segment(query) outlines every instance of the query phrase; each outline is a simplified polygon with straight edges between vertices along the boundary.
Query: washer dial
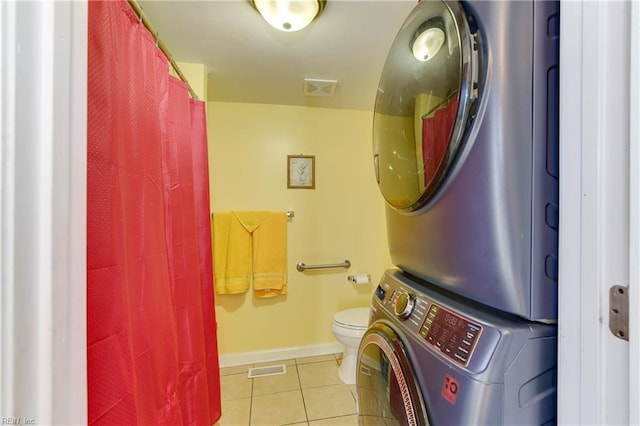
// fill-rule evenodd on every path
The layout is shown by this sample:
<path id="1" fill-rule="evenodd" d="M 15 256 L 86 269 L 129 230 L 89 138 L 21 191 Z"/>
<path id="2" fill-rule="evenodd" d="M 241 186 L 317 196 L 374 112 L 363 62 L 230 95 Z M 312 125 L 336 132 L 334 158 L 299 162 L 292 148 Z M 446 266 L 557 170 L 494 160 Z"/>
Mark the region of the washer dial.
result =
<path id="1" fill-rule="evenodd" d="M 401 291 L 398 295 L 395 302 L 394 307 L 394 311 L 397 317 L 403 320 L 407 319 L 412 313 L 415 307 L 416 301 L 415 295 L 407 292 Z"/>

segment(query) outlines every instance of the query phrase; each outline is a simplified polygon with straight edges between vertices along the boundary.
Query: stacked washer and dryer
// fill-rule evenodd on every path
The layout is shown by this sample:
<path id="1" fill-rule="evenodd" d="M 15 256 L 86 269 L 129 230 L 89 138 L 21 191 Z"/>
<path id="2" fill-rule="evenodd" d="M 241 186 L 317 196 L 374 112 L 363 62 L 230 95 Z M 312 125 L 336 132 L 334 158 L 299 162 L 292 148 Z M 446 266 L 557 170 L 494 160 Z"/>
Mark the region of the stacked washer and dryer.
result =
<path id="1" fill-rule="evenodd" d="M 401 27 L 386 60 L 377 94 L 374 122 L 374 165 L 379 187 L 385 199 L 389 247 L 393 263 L 398 267 L 383 274 L 373 298 L 369 327 L 359 346 L 357 372 L 358 412 L 361 424 L 444 425 L 554 424 L 556 416 L 557 281 L 558 209 L 558 114 L 559 2 L 527 1 L 456 2 L 427 0 L 419 2 Z"/>

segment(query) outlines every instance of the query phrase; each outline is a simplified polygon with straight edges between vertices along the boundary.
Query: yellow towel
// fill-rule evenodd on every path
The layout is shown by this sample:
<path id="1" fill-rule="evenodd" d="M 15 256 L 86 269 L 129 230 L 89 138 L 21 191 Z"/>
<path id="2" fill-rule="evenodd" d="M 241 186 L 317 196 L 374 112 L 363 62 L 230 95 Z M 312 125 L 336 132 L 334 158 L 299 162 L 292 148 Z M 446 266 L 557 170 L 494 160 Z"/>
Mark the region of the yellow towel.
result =
<path id="1" fill-rule="evenodd" d="M 286 213 L 258 212 L 215 213 L 212 217 L 215 286 L 216 294 L 234 294 L 248 291 L 252 278 L 255 297 L 264 298 L 285 294 L 287 290 L 287 254 Z"/>
<path id="2" fill-rule="evenodd" d="M 249 234 L 253 233 L 262 223 L 270 214 L 270 212 L 260 211 L 245 211 L 243 212 L 234 212 L 232 213 Z"/>
<path id="3" fill-rule="evenodd" d="M 251 257 L 251 236 L 232 213 L 215 213 L 212 217 L 215 286 L 216 294 L 233 294 L 246 292 L 250 287 Z"/>
<path id="4" fill-rule="evenodd" d="M 266 298 L 286 294 L 287 288 L 287 255 L 286 213 L 260 212 L 234 212 L 235 216 L 247 231 L 252 233 L 253 256 L 252 269 L 253 287 L 255 298 Z"/>
<path id="5" fill-rule="evenodd" d="M 254 295 L 259 298 L 266 298 L 286 294 L 287 290 L 287 224 L 286 213 L 271 213 L 253 233 L 253 285 Z"/>

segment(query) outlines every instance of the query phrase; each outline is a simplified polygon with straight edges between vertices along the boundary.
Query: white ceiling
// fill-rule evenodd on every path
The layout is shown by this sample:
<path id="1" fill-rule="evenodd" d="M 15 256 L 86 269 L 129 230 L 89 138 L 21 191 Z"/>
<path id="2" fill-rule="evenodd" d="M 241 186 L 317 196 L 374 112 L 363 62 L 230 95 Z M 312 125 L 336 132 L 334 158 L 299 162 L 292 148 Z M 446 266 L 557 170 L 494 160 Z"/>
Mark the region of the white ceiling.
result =
<path id="1" fill-rule="evenodd" d="M 138 1 L 144 13 L 176 61 L 204 63 L 209 73 L 208 84 L 208 101 L 274 104 L 367 110 L 373 110 L 378 81 L 388 51 L 402 23 L 416 4 L 416 0 L 328 0 L 326 8 L 316 21 L 302 31 L 291 33 L 281 32 L 270 27 L 250 5 L 247 0 L 175 1 Z M 310 97 L 303 94 L 303 78 L 339 80 L 333 97 Z"/>

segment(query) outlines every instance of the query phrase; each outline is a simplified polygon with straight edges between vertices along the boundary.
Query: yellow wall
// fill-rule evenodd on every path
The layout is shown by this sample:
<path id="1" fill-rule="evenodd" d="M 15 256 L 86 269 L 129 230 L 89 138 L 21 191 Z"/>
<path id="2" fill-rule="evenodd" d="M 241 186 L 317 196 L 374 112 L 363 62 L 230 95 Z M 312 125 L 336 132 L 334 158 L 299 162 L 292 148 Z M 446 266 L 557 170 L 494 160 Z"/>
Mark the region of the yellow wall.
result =
<path id="1" fill-rule="evenodd" d="M 288 295 L 269 299 L 255 299 L 252 294 L 215 296 L 220 355 L 333 342 L 331 323 L 333 314 L 341 309 L 369 305 L 374 287 L 384 270 L 391 265 L 387 247 L 383 200 L 377 189 L 373 171 L 371 142 L 372 112 L 268 105 L 208 102 L 208 125 L 212 212 L 243 210 L 295 211 L 295 216 L 288 226 Z M 287 154 L 316 155 L 316 189 L 287 189 Z M 319 264 L 341 262 L 346 259 L 352 262 L 352 268 L 300 273 L 295 269 L 296 263 Z M 372 275 L 372 285 L 355 286 L 347 282 L 346 275 L 366 272 Z"/>
<path id="2" fill-rule="evenodd" d="M 191 87 L 197 95 L 199 100 L 206 100 L 207 92 L 207 73 L 204 64 L 194 63 L 178 62 L 178 67 L 189 83 Z"/>

